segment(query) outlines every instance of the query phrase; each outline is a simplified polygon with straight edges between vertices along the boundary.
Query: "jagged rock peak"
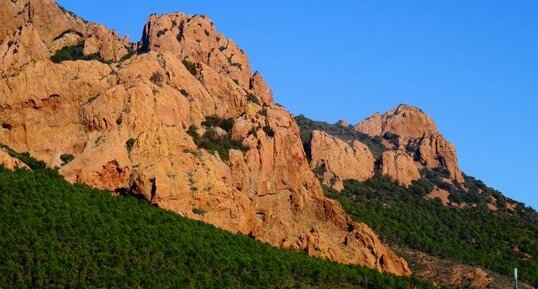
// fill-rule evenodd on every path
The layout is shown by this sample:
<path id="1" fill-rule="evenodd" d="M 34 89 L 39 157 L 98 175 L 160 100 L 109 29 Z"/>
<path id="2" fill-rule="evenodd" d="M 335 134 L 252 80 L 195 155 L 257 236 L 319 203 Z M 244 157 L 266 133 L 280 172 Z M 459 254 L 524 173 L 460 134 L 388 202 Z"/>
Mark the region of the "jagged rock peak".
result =
<path id="1" fill-rule="evenodd" d="M 371 136 L 380 136 L 387 133 L 395 134 L 404 137 L 418 138 L 437 131 L 436 125 L 430 117 L 420 109 L 414 106 L 406 104 L 402 104 L 383 114 L 376 113 L 364 120 L 358 123 L 355 127 L 357 131 L 362 132 Z"/>
<path id="2" fill-rule="evenodd" d="M 80 45 L 85 55 L 93 55 L 107 61 L 117 61 L 129 53 L 130 44 L 128 38 L 122 38 L 115 32 L 95 23 L 87 22 L 59 6 L 52 0 L 20 0 L 18 1 L 0 1 L 0 8 L 0 60 L 0 74 L 5 75 L 11 75 L 18 72 L 20 68 L 31 62 L 50 58 L 59 49 L 70 46 Z"/>
<path id="3" fill-rule="evenodd" d="M 408 155 L 413 156 L 418 169 L 444 168 L 450 172 L 452 179 L 460 183 L 464 182 L 463 175 L 459 167 L 457 160 L 456 151 L 453 145 L 448 141 L 444 137 L 438 130 L 432 118 L 420 109 L 414 106 L 405 104 L 402 104 L 384 114 L 376 113 L 354 126 L 355 130 L 369 135 L 373 137 L 379 137 L 383 136 L 386 138 L 396 140 L 391 143 L 385 142 L 389 149 L 399 149 L 405 151 Z M 406 181 L 402 179 L 403 183 L 408 183 L 409 177 Z"/>

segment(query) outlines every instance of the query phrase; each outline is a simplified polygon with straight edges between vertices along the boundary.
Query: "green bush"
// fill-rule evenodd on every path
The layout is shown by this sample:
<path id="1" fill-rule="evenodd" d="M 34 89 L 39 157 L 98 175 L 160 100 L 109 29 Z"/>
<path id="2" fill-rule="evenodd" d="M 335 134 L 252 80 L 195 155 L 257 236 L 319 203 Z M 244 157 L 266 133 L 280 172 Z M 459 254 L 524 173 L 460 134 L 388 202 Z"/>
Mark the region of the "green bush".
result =
<path id="1" fill-rule="evenodd" d="M 132 150 L 132 148 L 133 148 L 136 141 L 136 139 L 132 138 L 131 138 L 126 141 L 126 148 L 129 154 Z"/>
<path id="2" fill-rule="evenodd" d="M 88 55 L 84 55 L 83 51 L 84 49 L 84 43 L 79 43 L 79 44 L 71 46 L 64 47 L 56 51 L 56 53 L 50 59 L 55 63 L 59 63 L 63 61 L 89 60 L 97 60 L 106 63 L 110 62 L 101 58 L 98 54 Z"/>
<path id="3" fill-rule="evenodd" d="M 69 184 L 57 175 L 48 174 L 46 170 L 11 172 L 0 167 L 0 259 L 0 288 L 243 288 L 394 288 L 402 289 L 435 287 L 413 279 L 398 277 L 357 266 L 347 266 L 272 247 L 242 235 L 234 235 L 204 223 L 184 218 L 165 210 L 158 209 L 146 201 L 135 197 L 112 197 L 110 193 L 90 188 L 86 186 Z"/>
<path id="4" fill-rule="evenodd" d="M 186 59 L 185 58 L 182 62 L 186 68 L 193 76 L 197 76 L 198 74 L 197 66 L 196 63 L 190 61 Z"/>
<path id="5" fill-rule="evenodd" d="M 62 162 L 62 166 L 66 165 L 75 159 L 74 155 L 70 154 L 62 154 L 60 157 L 60 158 Z"/>
<path id="6" fill-rule="evenodd" d="M 32 157 L 29 153 L 25 152 L 23 153 L 19 153 L 15 151 L 6 145 L 2 144 L 0 144 L 0 148 L 2 148 L 6 150 L 11 157 L 18 159 L 24 163 L 33 170 L 45 170 L 47 167 L 46 163 L 42 161 L 36 159 Z"/>
<path id="7" fill-rule="evenodd" d="M 208 117 L 201 124 L 207 127 L 219 127 L 226 131 L 227 133 L 231 133 L 234 124 L 234 120 L 231 118 L 224 118 L 218 117 L 217 115 L 213 115 Z"/>
<path id="8" fill-rule="evenodd" d="M 229 150 L 234 149 L 239 150 L 245 152 L 249 149 L 246 145 L 245 147 L 240 140 L 235 140 L 231 138 L 229 133 L 224 136 L 218 136 L 215 132 L 214 128 L 212 127 L 207 128 L 206 132 L 201 136 L 196 132 L 197 130 L 196 126 L 191 126 L 187 132 L 193 139 L 193 140 L 198 147 L 206 150 L 211 153 L 217 152 L 223 161 L 229 161 Z"/>
<path id="9" fill-rule="evenodd" d="M 150 81 L 156 85 L 162 87 L 162 84 L 164 80 L 164 78 L 161 72 L 157 71 L 153 73 L 150 78 Z"/>
<path id="10" fill-rule="evenodd" d="M 261 105 L 261 104 L 257 96 L 251 93 L 248 93 L 247 96 L 247 101 L 260 105 Z"/>

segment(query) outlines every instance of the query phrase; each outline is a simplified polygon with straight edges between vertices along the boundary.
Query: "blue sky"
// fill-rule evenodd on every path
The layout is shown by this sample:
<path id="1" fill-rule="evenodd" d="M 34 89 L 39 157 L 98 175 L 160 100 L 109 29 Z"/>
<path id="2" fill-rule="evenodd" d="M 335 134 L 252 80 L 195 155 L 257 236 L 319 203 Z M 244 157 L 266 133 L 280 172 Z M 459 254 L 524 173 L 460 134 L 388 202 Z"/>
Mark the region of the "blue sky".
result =
<path id="1" fill-rule="evenodd" d="M 254 69 L 260 71 L 273 89 L 276 101 L 284 105 L 294 114 L 304 114 L 310 118 L 332 122 L 343 118 L 354 124 L 376 111 L 383 112 L 401 103 L 408 103 L 420 107 L 433 117 L 442 133 L 456 146 L 462 170 L 510 196 L 538 209 L 538 151 L 534 146 L 538 144 L 538 27 L 538 0 L 505 1 L 486 0 L 464 1 L 295 1 L 199 0 L 169 1 L 85 1 L 61 0 L 57 2 L 88 20 L 102 23 L 135 41 L 139 40 L 144 22 L 149 14 L 181 11 L 190 14 L 205 14 L 213 19 L 219 31 L 236 41 L 247 53 Z"/>

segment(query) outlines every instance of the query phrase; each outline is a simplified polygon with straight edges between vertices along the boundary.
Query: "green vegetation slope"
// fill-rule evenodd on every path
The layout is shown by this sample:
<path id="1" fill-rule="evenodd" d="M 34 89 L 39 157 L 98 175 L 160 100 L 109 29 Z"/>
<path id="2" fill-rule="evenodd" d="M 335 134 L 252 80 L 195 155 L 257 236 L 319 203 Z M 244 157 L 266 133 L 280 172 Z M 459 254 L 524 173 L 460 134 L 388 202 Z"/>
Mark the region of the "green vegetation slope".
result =
<path id="1" fill-rule="evenodd" d="M 41 164 L 28 156 L 12 152 L 14 156 L 19 156 L 34 167 L 34 172 L 20 170 L 13 172 L 0 168 L 0 288 L 435 288 L 417 280 L 381 274 L 376 271 L 356 266 L 346 266 L 277 248 L 255 241 L 245 236 L 235 235 L 197 221 L 186 219 L 172 213 L 154 207 L 145 201 L 131 197 L 112 197 L 110 193 L 79 185 L 71 185 L 58 176 L 55 171 L 43 168 Z"/>
<path id="2" fill-rule="evenodd" d="M 387 177 L 376 176 L 366 182 L 346 181 L 344 190 L 339 193 L 326 188 L 326 194 L 340 202 L 348 213 L 355 219 L 367 223 L 387 242 L 405 246 L 448 259 L 455 260 L 471 265 L 478 265 L 510 277 L 515 267 L 519 268 L 522 279 L 538 287 L 538 215 L 535 211 L 520 204 L 514 212 L 502 208 L 495 212 L 489 210 L 482 198 L 488 195 L 496 195 L 498 204 L 508 201 L 505 197 L 475 180 L 467 177 L 468 192 L 457 193 L 457 189 L 451 188 L 451 201 L 464 200 L 478 205 L 474 207 L 459 208 L 450 206 L 443 207 L 440 201 L 423 199 L 433 188 L 430 180 L 426 176 L 407 189 L 400 186 Z M 479 185 L 484 191 L 481 196 L 475 192 Z M 429 176 L 436 173 L 429 171 Z"/>

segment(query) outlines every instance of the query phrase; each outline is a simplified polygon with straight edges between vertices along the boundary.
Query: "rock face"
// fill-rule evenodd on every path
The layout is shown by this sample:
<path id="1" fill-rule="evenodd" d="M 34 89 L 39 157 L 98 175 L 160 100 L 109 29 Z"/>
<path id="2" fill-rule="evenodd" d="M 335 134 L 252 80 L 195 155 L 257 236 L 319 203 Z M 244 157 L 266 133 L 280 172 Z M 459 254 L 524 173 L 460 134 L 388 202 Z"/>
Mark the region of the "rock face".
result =
<path id="1" fill-rule="evenodd" d="M 421 178 L 421 176 L 412 158 L 408 154 L 401 150 L 391 150 L 383 152 L 381 159 L 381 173 L 384 175 L 388 175 L 402 185 L 407 187 L 412 184 L 412 182 Z"/>
<path id="2" fill-rule="evenodd" d="M 19 69 L 29 63 L 49 58 L 54 52 L 63 47 L 71 46 L 83 43 L 85 55 L 95 55 L 107 60 L 117 61 L 128 53 L 128 39 L 120 39 L 118 35 L 102 26 L 94 23 L 88 23 L 76 16 L 66 12 L 51 0 L 42 0 L 40 1 L 4 1 L 0 2 L 0 42 L 0 63 L 2 76 L 11 75 L 17 73 Z"/>
<path id="3" fill-rule="evenodd" d="M 259 73 L 252 74 L 246 54 L 232 41 L 217 33 L 214 25 L 207 17 L 178 14 L 149 17 L 142 41 L 135 46 L 138 54 L 126 59 L 128 42 L 102 26 L 86 22 L 62 10 L 51 0 L 27 0 L 23 1 L 3 1 L 0 5 L 0 72 L 0 117 L 9 129 L 0 130 L 0 141 L 19 151 L 27 151 L 52 167 L 59 166 L 61 174 L 70 182 L 83 183 L 122 194 L 136 194 L 159 206 L 190 218 L 200 219 L 230 231 L 247 234 L 261 241 L 345 263 L 359 264 L 400 275 L 410 275 L 407 263 L 388 249 L 366 225 L 353 222 L 336 202 L 324 197 L 320 185 L 311 170 L 302 146 L 297 125 L 290 113 L 273 102 L 271 91 Z M 198 147 L 188 132 L 190 127 L 201 128 L 202 122 L 210 116 L 233 119 L 233 128 L 221 135 L 242 143 L 244 150 L 229 150 L 226 158 Z M 83 60 L 54 63 L 48 59 L 59 49 L 77 44 L 84 44 L 84 54 L 97 54 L 111 63 Z M 358 144 L 352 144 L 345 153 L 353 155 L 366 150 Z M 63 165 L 60 155 L 71 154 L 75 160 Z M 370 173 L 371 169 L 365 161 L 366 172 Z"/>
<path id="4" fill-rule="evenodd" d="M 351 143 L 347 143 L 335 137 L 328 135 L 327 133 L 316 130 L 312 132 L 312 138 L 310 142 L 311 158 L 310 166 L 316 174 L 318 178 L 322 179 L 324 184 L 338 190 L 344 189 L 343 180 L 356 179 L 354 180 L 364 181 L 374 176 L 374 158 L 371 152 L 367 146 L 358 141 L 354 141 Z"/>
<path id="5" fill-rule="evenodd" d="M 401 105 L 383 114 L 376 113 L 355 126 L 355 130 L 364 133 L 373 137 L 382 137 L 394 140 L 389 144 L 395 149 L 400 149 L 405 151 L 408 155 L 413 156 L 417 169 L 428 168 L 426 169 L 441 168 L 449 171 L 452 179 L 459 183 L 463 183 L 464 179 L 458 164 L 456 153 L 454 146 L 443 137 L 438 131 L 432 119 L 421 110 L 415 107 L 408 105 Z M 405 183 L 405 180 L 401 180 L 400 183 Z M 404 178 L 408 179 L 409 175 Z"/>
<path id="6" fill-rule="evenodd" d="M 7 169 L 13 171 L 17 169 L 23 169 L 30 170 L 30 169 L 26 164 L 19 160 L 10 156 L 6 149 L 2 148 L 0 148 L 0 166 L 2 166 Z"/>

